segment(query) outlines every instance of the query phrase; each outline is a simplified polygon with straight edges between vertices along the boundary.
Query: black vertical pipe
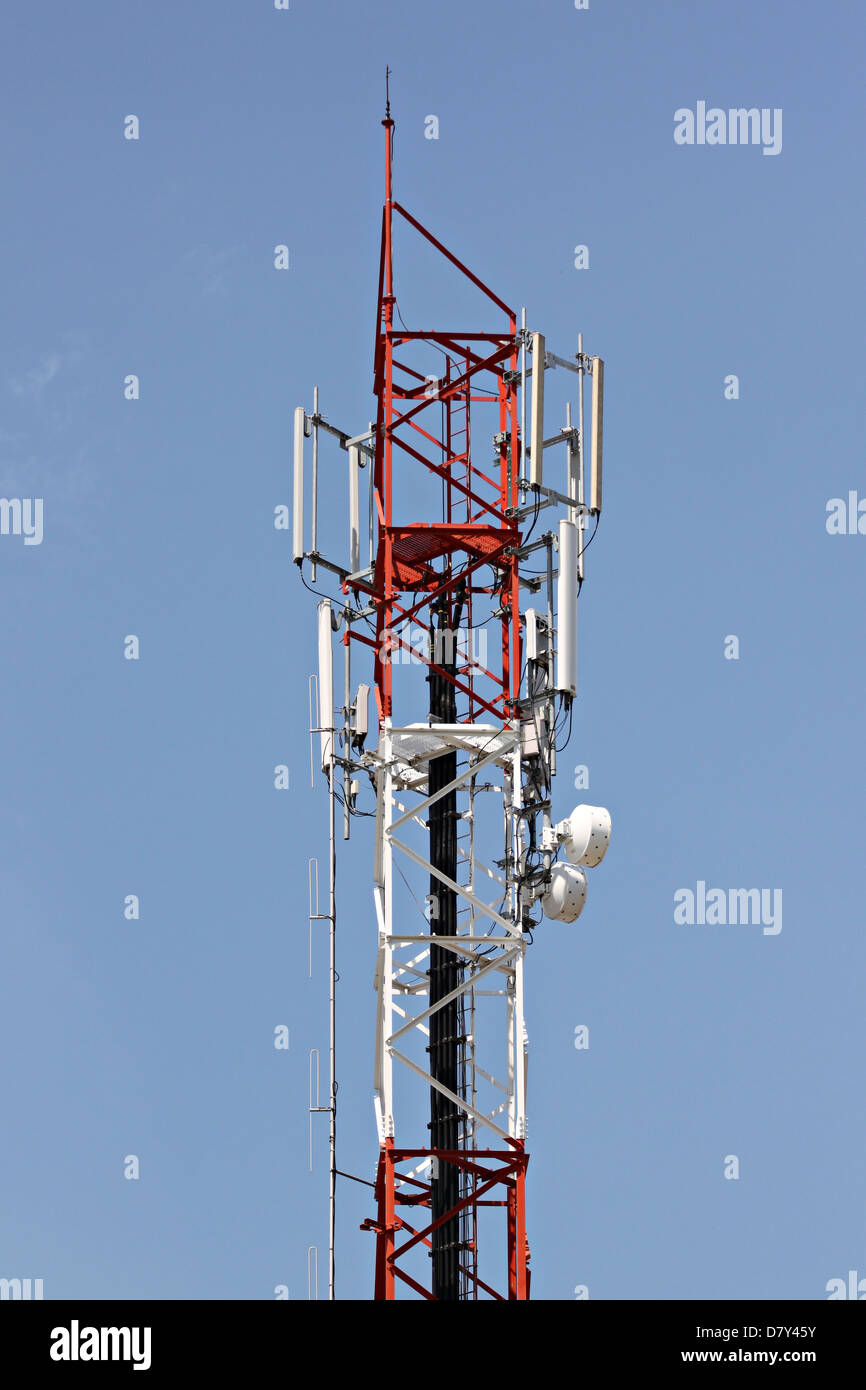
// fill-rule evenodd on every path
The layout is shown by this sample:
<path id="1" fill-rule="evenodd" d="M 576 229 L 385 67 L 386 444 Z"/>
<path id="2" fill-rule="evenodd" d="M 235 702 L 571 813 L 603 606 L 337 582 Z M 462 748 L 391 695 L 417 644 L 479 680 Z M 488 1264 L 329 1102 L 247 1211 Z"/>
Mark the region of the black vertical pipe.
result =
<path id="1" fill-rule="evenodd" d="M 455 1094 L 459 1094 L 460 1012 L 456 998 L 431 1015 L 429 1043 L 430 1074 Z M 456 688 L 446 677 L 456 671 L 455 632 L 447 628 L 448 616 L 442 609 L 433 659 L 443 670 L 430 669 L 430 722 L 456 723 Z M 443 1222 L 432 1234 L 432 1290 L 437 1300 L 456 1301 L 460 1296 L 460 1215 Z M 457 881 L 457 794 L 452 790 L 429 807 L 429 850 L 431 866 Z M 460 1116 L 456 1104 L 432 1086 L 430 1092 L 430 1141 L 432 1149 L 457 1150 L 460 1142 Z M 457 987 L 461 977 L 456 953 L 430 943 L 429 998 L 431 1007 Z M 430 892 L 433 909 L 430 924 L 431 936 L 454 936 L 457 932 L 456 894 L 431 873 Z M 459 1200 L 459 1170 L 453 1165 L 438 1160 L 436 1176 L 431 1179 L 431 1213 L 433 1221 L 454 1208 Z M 457 750 L 430 759 L 428 793 L 432 795 L 457 777 Z"/>

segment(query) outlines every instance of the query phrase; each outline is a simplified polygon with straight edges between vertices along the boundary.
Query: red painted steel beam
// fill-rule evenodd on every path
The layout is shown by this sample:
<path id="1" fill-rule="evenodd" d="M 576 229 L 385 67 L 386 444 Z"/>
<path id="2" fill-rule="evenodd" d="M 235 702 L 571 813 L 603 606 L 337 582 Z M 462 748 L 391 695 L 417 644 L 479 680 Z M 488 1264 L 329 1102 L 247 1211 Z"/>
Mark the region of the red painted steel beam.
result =
<path id="1" fill-rule="evenodd" d="M 431 1246 L 430 1235 L 435 1229 L 465 1210 L 483 1206 L 498 1206 L 507 1209 L 507 1259 L 504 1271 L 507 1293 L 503 1294 L 475 1271 L 463 1266 L 462 1270 L 470 1285 L 497 1301 L 525 1301 L 529 1294 L 529 1251 L 525 1233 L 525 1181 L 529 1156 L 518 1146 L 504 1150 L 453 1150 L 397 1149 L 389 1138 L 381 1149 L 376 1191 L 380 1220 L 365 1222 L 361 1229 L 374 1229 L 377 1239 L 376 1299 L 394 1299 L 397 1279 L 425 1299 L 435 1301 L 433 1293 L 398 1263 L 413 1249 Z M 480 1185 L 453 1208 L 425 1226 L 417 1228 L 395 1215 L 398 1206 L 430 1207 L 430 1184 L 416 1177 L 400 1174 L 397 1169 L 399 1163 L 426 1158 L 451 1162 L 480 1180 Z M 397 1182 L 411 1184 L 420 1190 L 410 1197 L 397 1189 Z M 494 1201 L 484 1195 L 497 1189 L 504 1189 L 504 1199 Z M 410 1239 L 396 1246 L 396 1231 L 408 1232 Z"/>

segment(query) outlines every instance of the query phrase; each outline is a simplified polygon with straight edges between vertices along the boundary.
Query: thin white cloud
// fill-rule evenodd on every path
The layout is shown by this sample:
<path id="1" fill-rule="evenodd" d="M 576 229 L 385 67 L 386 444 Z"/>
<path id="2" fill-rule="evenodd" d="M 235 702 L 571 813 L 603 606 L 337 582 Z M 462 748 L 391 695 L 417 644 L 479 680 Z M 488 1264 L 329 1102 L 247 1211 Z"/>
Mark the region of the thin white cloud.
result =
<path id="1" fill-rule="evenodd" d="M 16 396 L 37 397 L 58 373 L 62 364 L 62 356 L 58 353 L 44 354 L 37 366 L 32 368 L 21 377 L 12 378 L 8 384 Z"/>
<path id="2" fill-rule="evenodd" d="M 222 249 L 215 248 L 206 244 L 202 244 L 189 250 L 183 257 L 183 262 L 192 267 L 199 280 L 201 291 L 204 295 L 225 294 L 229 285 L 229 275 L 242 250 L 238 246 Z"/>

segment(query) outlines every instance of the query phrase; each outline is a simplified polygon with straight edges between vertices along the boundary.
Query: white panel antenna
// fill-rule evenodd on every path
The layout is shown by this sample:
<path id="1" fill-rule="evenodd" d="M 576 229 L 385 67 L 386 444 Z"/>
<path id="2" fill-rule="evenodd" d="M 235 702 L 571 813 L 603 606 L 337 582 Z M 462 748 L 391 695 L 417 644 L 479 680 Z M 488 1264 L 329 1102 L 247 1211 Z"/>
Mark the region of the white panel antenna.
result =
<path id="1" fill-rule="evenodd" d="M 557 583 L 556 676 L 556 689 L 574 697 L 577 692 L 577 525 L 562 519 L 559 523 L 559 573 Z"/>
<path id="2" fill-rule="evenodd" d="M 333 687 L 332 609 L 330 600 L 323 600 L 318 603 L 319 713 L 319 726 L 321 733 L 321 749 L 322 769 L 327 770 L 332 758 L 333 744 L 334 710 Z"/>
<path id="3" fill-rule="evenodd" d="M 531 484 L 541 486 L 542 481 L 544 424 L 544 382 L 545 360 L 545 337 L 539 333 L 532 333 L 532 370 L 531 393 L 532 402 L 530 480 Z"/>
<path id="4" fill-rule="evenodd" d="M 303 532 L 304 482 L 304 462 L 305 414 L 304 407 L 298 406 L 294 413 L 294 458 L 293 481 L 293 561 L 300 565 L 304 555 Z"/>
<path id="5" fill-rule="evenodd" d="M 360 450 L 355 446 L 350 446 L 348 451 L 349 455 L 349 572 L 354 575 L 361 569 L 360 550 L 360 509 L 359 490 Z"/>
<path id="6" fill-rule="evenodd" d="M 353 739 L 356 744 L 362 745 L 370 729 L 370 720 L 369 703 L 370 689 L 369 685 L 361 683 L 358 687 L 354 702 Z"/>
<path id="7" fill-rule="evenodd" d="M 600 514 L 602 507 L 602 463 L 603 427 L 604 361 L 600 358 L 595 356 L 592 360 L 592 427 L 591 460 L 590 495 L 589 506 L 593 512 Z"/>
<path id="8" fill-rule="evenodd" d="M 525 660 L 530 661 L 537 661 L 541 653 L 539 638 L 539 614 L 534 608 L 527 608 L 525 614 L 526 633 L 525 644 Z"/>

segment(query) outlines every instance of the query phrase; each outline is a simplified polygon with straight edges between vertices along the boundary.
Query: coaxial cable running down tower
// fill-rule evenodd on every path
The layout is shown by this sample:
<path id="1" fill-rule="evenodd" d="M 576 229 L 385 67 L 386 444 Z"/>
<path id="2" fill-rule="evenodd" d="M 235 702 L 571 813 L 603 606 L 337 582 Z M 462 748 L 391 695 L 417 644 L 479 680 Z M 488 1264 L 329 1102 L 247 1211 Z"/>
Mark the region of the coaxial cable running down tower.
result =
<path id="1" fill-rule="evenodd" d="M 389 109 L 384 120 L 386 159 L 374 373 L 376 421 L 353 436 L 327 422 L 318 405 L 295 410 L 294 561 L 337 580 L 341 596 L 319 602 L 318 730 L 331 807 L 331 1091 L 331 1152 L 331 1297 L 336 1165 L 334 1013 L 334 803 L 342 802 L 345 839 L 370 787 L 369 813 L 374 813 L 373 891 L 377 929 L 374 1103 L 379 1143 L 375 1215 L 364 1224 L 375 1236 L 375 1298 L 391 1300 L 399 1290 L 433 1300 L 528 1299 L 530 1278 L 525 1218 L 527 1035 L 524 1020 L 524 969 L 527 946 L 543 915 L 560 922 L 575 922 L 587 897 L 586 869 L 601 862 L 610 840 L 610 816 L 601 807 L 581 806 L 559 822 L 552 815 L 556 763 L 577 691 L 577 611 L 588 545 L 601 517 L 603 362 L 583 352 L 560 358 L 494 293 L 393 197 L 393 123 Z M 486 299 L 486 317 L 476 330 L 405 325 L 396 302 L 393 248 L 395 228 L 424 240 L 451 273 Z M 318 549 L 319 439 L 322 432 L 337 443 L 348 504 L 348 564 L 338 564 Z M 577 375 L 578 420 L 544 438 L 544 374 L 558 368 Z M 332 640 L 340 631 L 345 661 L 343 705 L 334 705 Z M 591 428 L 585 449 L 584 383 L 591 382 Z M 351 685 L 359 657 L 372 672 L 372 684 Z M 306 444 L 312 438 L 312 485 L 307 487 Z M 309 491 L 311 538 L 306 544 L 305 501 Z M 548 462 L 556 448 L 562 464 L 555 475 Z M 419 1101 L 429 1092 L 427 1128 Z"/>

